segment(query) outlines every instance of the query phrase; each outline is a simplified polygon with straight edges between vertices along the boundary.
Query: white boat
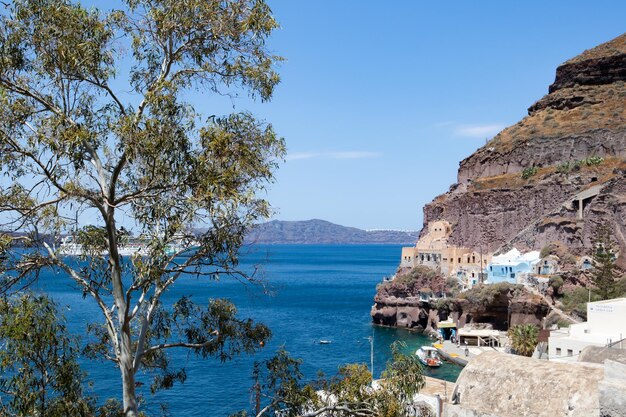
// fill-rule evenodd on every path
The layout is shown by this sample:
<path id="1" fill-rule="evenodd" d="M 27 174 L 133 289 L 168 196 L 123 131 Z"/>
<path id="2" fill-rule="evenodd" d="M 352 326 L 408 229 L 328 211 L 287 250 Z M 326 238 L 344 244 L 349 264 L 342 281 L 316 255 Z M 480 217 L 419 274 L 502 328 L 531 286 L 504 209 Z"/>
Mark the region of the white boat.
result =
<path id="1" fill-rule="evenodd" d="M 333 342 L 330 340 L 322 339 L 317 343 L 322 344 L 330 344 Z"/>
<path id="2" fill-rule="evenodd" d="M 62 241 L 58 251 L 59 254 L 65 256 L 81 256 L 85 254 L 83 246 L 76 241 L 73 236 L 66 236 Z M 126 244 L 118 247 L 118 251 L 121 256 L 131 256 L 137 253 L 144 256 L 147 252 L 147 247 L 141 242 L 133 239 Z M 108 255 L 108 251 L 103 251 L 95 255 L 103 256 Z"/>
<path id="3" fill-rule="evenodd" d="M 118 251 L 119 255 L 127 257 L 137 254 L 140 256 L 148 256 L 148 248 L 145 242 L 140 239 L 134 238 L 127 243 L 118 247 Z M 83 246 L 76 241 L 73 236 L 66 236 L 62 241 L 57 253 L 64 256 L 83 256 L 85 253 Z M 178 241 L 165 247 L 165 252 L 166 256 L 189 257 L 196 253 L 199 247 L 198 245 L 184 246 L 181 241 Z M 95 255 L 104 256 L 108 255 L 108 251 L 103 251 Z"/>
<path id="4" fill-rule="evenodd" d="M 422 346 L 415 352 L 421 362 L 425 365 L 431 367 L 437 367 L 441 366 L 442 362 L 440 358 L 436 348 L 429 346 Z"/>

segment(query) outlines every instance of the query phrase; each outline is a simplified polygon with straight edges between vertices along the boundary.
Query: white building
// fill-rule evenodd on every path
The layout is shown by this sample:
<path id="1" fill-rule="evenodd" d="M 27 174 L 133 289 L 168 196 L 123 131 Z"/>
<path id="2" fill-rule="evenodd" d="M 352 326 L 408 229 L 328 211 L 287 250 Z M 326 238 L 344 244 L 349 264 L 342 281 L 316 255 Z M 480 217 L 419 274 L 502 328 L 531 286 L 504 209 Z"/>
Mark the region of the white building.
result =
<path id="1" fill-rule="evenodd" d="M 514 247 L 509 252 L 493 257 L 486 269 L 487 275 L 487 283 L 492 284 L 501 282 L 520 283 L 520 276 L 524 274 L 532 273 L 535 266 L 540 260 L 540 251 L 533 251 L 523 254 Z"/>
<path id="2" fill-rule="evenodd" d="M 587 321 L 582 323 L 574 324 L 567 329 L 551 332 L 549 339 L 549 360 L 570 361 L 576 361 L 580 352 L 587 346 L 603 346 L 620 341 L 626 337 L 626 298 L 618 298 L 609 300 L 587 303 Z"/>

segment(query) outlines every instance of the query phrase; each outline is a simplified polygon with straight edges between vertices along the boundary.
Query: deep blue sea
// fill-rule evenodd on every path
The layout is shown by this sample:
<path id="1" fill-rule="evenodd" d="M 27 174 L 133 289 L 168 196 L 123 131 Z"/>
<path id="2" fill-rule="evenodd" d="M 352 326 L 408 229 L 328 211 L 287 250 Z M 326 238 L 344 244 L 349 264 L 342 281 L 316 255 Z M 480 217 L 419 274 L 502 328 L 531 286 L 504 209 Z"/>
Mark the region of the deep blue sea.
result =
<path id="1" fill-rule="evenodd" d="M 342 363 L 370 363 L 370 343 L 367 337 L 374 335 L 374 372 L 378 377 L 390 355 L 389 345 L 398 338 L 408 343 L 407 352 L 413 353 L 419 346 L 430 342 L 424 336 L 406 331 L 372 326 L 369 315 L 377 282 L 395 272 L 402 248 L 397 245 L 261 245 L 246 248 L 242 257 L 242 268 L 251 272 L 257 265 L 261 267 L 261 276 L 272 289 L 273 295 L 265 295 L 260 287 L 245 285 L 232 278 L 225 278 L 218 281 L 190 278 L 179 281 L 165 297 L 164 302 L 173 301 L 184 295 L 190 295 L 199 304 L 211 298 L 228 298 L 238 306 L 240 317 L 249 317 L 264 323 L 272 329 L 273 339 L 255 356 L 242 356 L 225 363 L 212 359 L 203 360 L 181 353 L 175 355 L 187 372 L 187 382 L 153 396 L 146 389 L 144 410 L 151 416 L 159 415 L 158 402 L 167 402 L 171 416 L 226 416 L 242 409 L 250 409 L 251 372 L 254 361 L 268 358 L 281 346 L 304 361 L 302 369 L 307 377 L 313 379 L 319 370 L 330 376 L 335 374 Z M 59 303 L 72 332 L 83 335 L 87 322 L 99 319 L 99 310 L 88 297 L 84 300 L 63 275 L 49 273 L 42 276 L 39 286 Z M 109 397 L 122 398 L 118 369 L 109 363 L 85 360 L 84 366 L 93 385 L 93 392 L 101 401 Z M 428 372 L 433 377 L 454 381 L 461 368 L 445 363 L 441 368 Z M 139 376 L 139 380 L 149 386 L 150 380 Z M 321 339 L 331 340 L 330 344 L 315 343 Z"/>

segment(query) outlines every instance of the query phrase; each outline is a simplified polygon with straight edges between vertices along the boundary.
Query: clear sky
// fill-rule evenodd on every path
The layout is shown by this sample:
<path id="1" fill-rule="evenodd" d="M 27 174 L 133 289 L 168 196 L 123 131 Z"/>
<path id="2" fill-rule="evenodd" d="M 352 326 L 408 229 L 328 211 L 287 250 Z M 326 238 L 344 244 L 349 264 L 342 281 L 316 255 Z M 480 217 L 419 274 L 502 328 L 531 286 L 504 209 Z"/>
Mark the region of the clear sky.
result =
<path id="1" fill-rule="evenodd" d="M 242 97 L 227 104 L 239 110 L 248 109 L 271 123 L 287 142 L 289 159 L 280 169 L 268 196 L 278 212 L 275 218 L 285 220 L 323 219 L 344 225 L 365 228 L 420 229 L 422 224 L 422 207 L 455 182 L 458 163 L 500 130 L 522 118 L 531 104 L 543 96 L 553 81 L 557 65 L 587 49 L 613 38 L 626 31 L 626 1 L 460 1 L 454 2 L 337 0 L 321 1 L 268 0 L 282 27 L 271 39 L 271 48 L 288 60 L 281 66 L 282 81 L 270 104 L 255 104 Z"/>
<path id="2" fill-rule="evenodd" d="M 545 94 L 559 64 L 589 48 L 613 38 L 626 31 L 626 1 L 530 0 L 523 1 L 313 0 L 267 0 L 282 27 L 270 38 L 269 47 L 287 60 L 280 67 L 282 79 L 270 103 L 253 102 L 244 95 L 233 97 L 193 95 L 189 97 L 199 112 L 209 116 L 247 110 L 273 124 L 276 131 L 287 140 L 288 155 L 267 195 L 277 212 L 275 219 L 288 220 L 324 219 L 347 226 L 369 228 L 421 229 L 423 206 L 455 183 L 458 163 L 503 128 L 526 116 L 526 109 Z M 86 4 L 105 10 L 118 5 L 120 1 L 84 0 Z"/>

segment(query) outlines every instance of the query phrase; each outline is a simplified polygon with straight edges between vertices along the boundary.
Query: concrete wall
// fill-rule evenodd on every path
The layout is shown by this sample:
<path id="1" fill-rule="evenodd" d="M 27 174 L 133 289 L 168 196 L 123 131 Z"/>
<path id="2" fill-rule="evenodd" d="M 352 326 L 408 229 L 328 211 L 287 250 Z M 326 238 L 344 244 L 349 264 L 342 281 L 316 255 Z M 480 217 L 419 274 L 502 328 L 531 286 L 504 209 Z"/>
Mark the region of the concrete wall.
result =
<path id="1" fill-rule="evenodd" d="M 619 340 L 619 334 L 624 335 L 621 337 L 626 337 L 626 320 L 622 320 L 626 317 L 626 298 L 589 303 L 587 307 L 589 328 L 590 332 L 594 333 L 610 335 L 615 335 L 614 341 Z"/>
<path id="2" fill-rule="evenodd" d="M 626 364 L 621 363 L 614 361 L 606 360 L 605 365 L 605 379 L 599 383 L 599 389 L 600 417 L 626 417 Z"/>

